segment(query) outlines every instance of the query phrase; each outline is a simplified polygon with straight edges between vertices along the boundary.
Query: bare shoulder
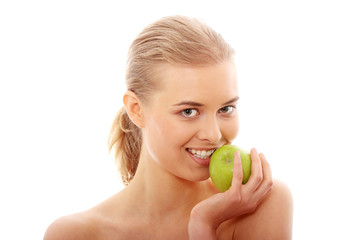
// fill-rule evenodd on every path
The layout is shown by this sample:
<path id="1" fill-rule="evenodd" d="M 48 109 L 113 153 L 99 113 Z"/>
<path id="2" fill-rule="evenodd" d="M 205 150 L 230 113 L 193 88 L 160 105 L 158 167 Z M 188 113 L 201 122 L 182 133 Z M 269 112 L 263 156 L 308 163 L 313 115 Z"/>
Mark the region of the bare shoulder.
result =
<path id="1" fill-rule="evenodd" d="M 84 239 L 88 240 L 105 239 L 116 238 L 124 235 L 125 223 L 124 219 L 127 219 L 123 213 L 121 201 L 121 193 L 114 195 L 92 208 L 82 212 L 64 216 L 54 221 L 48 228 L 45 233 L 44 240 L 61 240 L 65 239 L 70 240 L 80 240 Z"/>
<path id="2" fill-rule="evenodd" d="M 278 180 L 274 180 L 273 188 L 267 197 L 262 202 L 254 213 L 248 215 L 238 219 L 235 228 L 235 239 L 242 239 L 245 235 L 247 239 L 272 239 L 287 240 L 292 238 L 293 201 L 292 195 L 290 190 L 286 184 Z"/>
<path id="3" fill-rule="evenodd" d="M 95 220 L 91 217 L 85 212 L 83 213 L 78 213 L 70 215 L 64 216 L 54 221 L 48 228 L 45 233 L 44 240 L 55 240 L 66 239 L 70 240 L 75 239 L 79 240 L 84 239 L 96 239 L 94 234 L 96 225 Z"/>

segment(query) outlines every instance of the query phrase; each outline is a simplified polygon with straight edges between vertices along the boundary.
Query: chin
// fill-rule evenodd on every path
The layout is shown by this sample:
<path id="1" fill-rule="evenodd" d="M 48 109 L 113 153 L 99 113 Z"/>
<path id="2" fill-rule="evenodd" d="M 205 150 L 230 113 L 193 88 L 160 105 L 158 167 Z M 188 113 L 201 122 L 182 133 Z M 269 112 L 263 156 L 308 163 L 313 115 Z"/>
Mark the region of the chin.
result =
<path id="1" fill-rule="evenodd" d="M 209 173 L 208 168 L 201 170 L 197 170 L 199 171 L 198 173 L 194 173 L 190 176 L 187 176 L 186 180 L 193 182 L 197 182 L 204 181 L 208 180 L 210 177 Z"/>

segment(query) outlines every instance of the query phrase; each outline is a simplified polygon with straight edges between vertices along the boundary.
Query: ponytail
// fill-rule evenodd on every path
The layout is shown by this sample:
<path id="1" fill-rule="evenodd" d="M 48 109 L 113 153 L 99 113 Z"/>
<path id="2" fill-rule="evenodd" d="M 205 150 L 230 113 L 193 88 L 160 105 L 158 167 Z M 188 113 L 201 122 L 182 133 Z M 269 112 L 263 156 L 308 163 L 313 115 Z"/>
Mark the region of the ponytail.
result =
<path id="1" fill-rule="evenodd" d="M 122 107 L 118 112 L 114 120 L 111 128 L 109 137 L 108 142 L 109 151 L 114 152 L 116 164 L 121 175 L 122 180 L 125 185 L 128 185 L 133 178 L 137 168 L 138 164 L 142 141 L 142 136 L 141 131 L 132 121 L 129 117 L 124 107 Z"/>

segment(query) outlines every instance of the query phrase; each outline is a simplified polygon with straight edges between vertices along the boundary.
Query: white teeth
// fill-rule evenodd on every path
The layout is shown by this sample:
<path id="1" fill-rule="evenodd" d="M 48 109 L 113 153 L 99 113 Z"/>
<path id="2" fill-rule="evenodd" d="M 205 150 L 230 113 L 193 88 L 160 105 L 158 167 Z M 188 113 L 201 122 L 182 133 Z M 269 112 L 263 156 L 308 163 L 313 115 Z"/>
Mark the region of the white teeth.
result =
<path id="1" fill-rule="evenodd" d="M 211 156 L 211 155 L 215 150 L 216 149 L 212 150 L 207 150 L 209 151 L 204 150 L 200 150 L 188 149 L 188 151 L 192 153 L 195 156 L 200 158 L 205 159 Z"/>
<path id="2" fill-rule="evenodd" d="M 206 151 L 202 150 L 204 151 L 201 151 L 201 157 L 203 157 L 203 159 L 206 155 Z"/>

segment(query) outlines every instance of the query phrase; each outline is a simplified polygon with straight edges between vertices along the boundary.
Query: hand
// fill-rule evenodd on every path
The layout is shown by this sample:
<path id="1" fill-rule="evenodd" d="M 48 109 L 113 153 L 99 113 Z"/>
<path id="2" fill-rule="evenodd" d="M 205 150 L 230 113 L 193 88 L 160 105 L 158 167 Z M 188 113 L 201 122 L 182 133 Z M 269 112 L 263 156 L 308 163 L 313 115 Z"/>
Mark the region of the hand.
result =
<path id="1" fill-rule="evenodd" d="M 267 196 L 267 194 L 271 189 L 273 184 L 270 166 L 263 154 L 259 155 L 256 149 L 252 149 L 250 153 L 252 161 L 252 171 L 248 182 L 244 185 L 242 184 L 243 174 L 241 162 L 240 153 L 238 152 L 235 154 L 232 184 L 230 188 L 223 193 L 218 193 L 199 203 L 193 208 L 189 223 L 189 233 L 190 239 L 200 239 L 204 237 L 207 239 L 212 239 L 215 235 L 216 230 L 221 223 L 232 218 L 237 217 L 254 212 L 263 199 Z M 201 232 L 202 236 L 197 236 Z"/>

